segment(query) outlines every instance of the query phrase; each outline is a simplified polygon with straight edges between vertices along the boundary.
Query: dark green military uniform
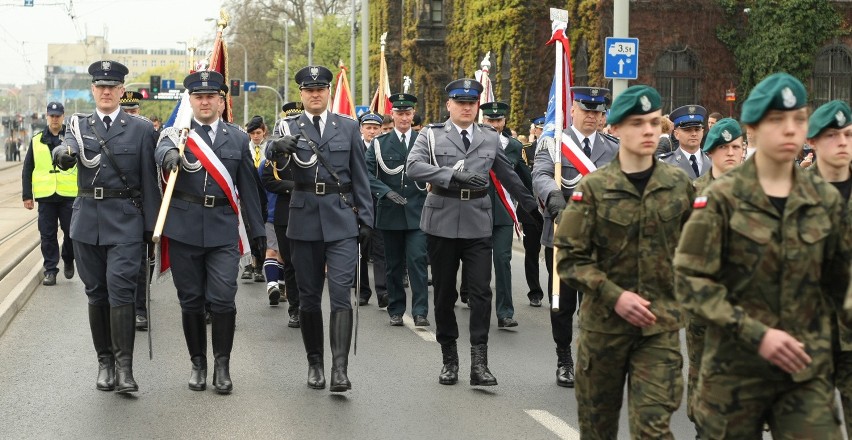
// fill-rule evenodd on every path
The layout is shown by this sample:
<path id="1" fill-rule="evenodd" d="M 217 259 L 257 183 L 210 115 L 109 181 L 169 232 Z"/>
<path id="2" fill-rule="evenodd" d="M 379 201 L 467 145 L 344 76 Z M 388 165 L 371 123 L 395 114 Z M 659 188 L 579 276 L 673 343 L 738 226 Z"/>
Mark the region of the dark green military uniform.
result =
<path id="1" fill-rule="evenodd" d="M 655 161 L 654 170 L 642 195 L 620 169 L 620 160 L 616 159 L 581 180 L 563 214 L 554 238 L 557 249 L 557 267 L 560 278 L 585 293 L 580 309 L 580 332 L 576 373 L 576 388 L 580 427 L 583 438 L 613 439 L 617 437 L 618 419 L 626 375 L 630 374 L 629 405 L 631 434 L 638 438 L 672 438 L 669 428 L 670 415 L 679 407 L 683 388 L 682 361 L 678 332 L 685 324 L 685 316 L 674 296 L 672 259 L 682 225 L 688 217 L 694 192 L 687 176 L 675 167 Z M 655 325 L 644 328 L 635 327 L 614 312 L 615 303 L 624 290 L 635 292 L 651 302 L 650 310 L 657 318 Z"/>

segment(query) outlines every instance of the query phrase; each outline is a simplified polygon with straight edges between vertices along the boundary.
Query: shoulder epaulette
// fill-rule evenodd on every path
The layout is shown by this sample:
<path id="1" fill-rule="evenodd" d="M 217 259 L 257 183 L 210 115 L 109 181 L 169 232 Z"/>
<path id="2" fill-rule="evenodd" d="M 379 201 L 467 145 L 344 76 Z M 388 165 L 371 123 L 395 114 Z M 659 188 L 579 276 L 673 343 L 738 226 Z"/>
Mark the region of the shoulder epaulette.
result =
<path id="1" fill-rule="evenodd" d="M 297 114 L 293 115 L 290 115 L 283 118 L 283 120 L 287 121 L 292 120 L 298 119 L 301 114 Z"/>
<path id="2" fill-rule="evenodd" d="M 77 117 L 83 119 L 89 118 L 89 117 L 93 115 L 93 113 L 75 113 L 71 116 L 73 117 Z"/>
<path id="3" fill-rule="evenodd" d="M 599 133 L 605 138 L 610 140 L 615 143 L 618 144 L 620 143 L 620 140 L 617 138 L 607 133 L 601 133 L 603 132 Z"/>
<path id="4" fill-rule="evenodd" d="M 445 125 L 445 123 L 431 123 L 426 126 L 428 128 L 443 128 Z"/>
<path id="5" fill-rule="evenodd" d="M 230 122 L 224 121 L 223 121 L 226 125 L 232 128 L 237 129 L 242 132 L 246 134 L 248 134 L 245 129 L 241 126 Z"/>
<path id="6" fill-rule="evenodd" d="M 477 125 L 482 129 L 487 130 L 489 130 L 495 132 L 496 132 L 496 130 L 492 125 L 488 124 L 481 123 Z"/>
<path id="7" fill-rule="evenodd" d="M 338 116 L 355 121 L 357 121 L 355 118 L 349 115 L 344 114 L 334 113 Z"/>
<path id="8" fill-rule="evenodd" d="M 147 122 L 152 124 L 153 126 L 153 122 L 151 120 L 144 116 L 136 114 L 130 114 L 128 113 L 129 116 L 140 119 Z"/>
<path id="9" fill-rule="evenodd" d="M 391 133 L 393 133 L 393 131 L 391 131 L 389 132 L 383 133 L 378 135 L 374 137 L 374 140 L 386 137 Z"/>
<path id="10" fill-rule="evenodd" d="M 658 155 L 658 159 L 662 161 L 663 160 L 673 155 L 674 153 L 673 151 L 671 152 L 664 153 L 659 156 Z"/>

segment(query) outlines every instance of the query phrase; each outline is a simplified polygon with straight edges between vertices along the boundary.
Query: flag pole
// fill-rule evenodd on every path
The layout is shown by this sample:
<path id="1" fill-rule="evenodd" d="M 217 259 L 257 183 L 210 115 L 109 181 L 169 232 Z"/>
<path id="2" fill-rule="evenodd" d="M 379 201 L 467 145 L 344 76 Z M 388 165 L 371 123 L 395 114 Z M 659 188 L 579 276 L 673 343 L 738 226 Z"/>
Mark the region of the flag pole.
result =
<path id="1" fill-rule="evenodd" d="M 564 70 L 563 63 L 564 49 L 561 40 L 557 40 L 555 45 L 555 96 L 556 100 L 555 109 L 554 141 L 556 153 L 554 163 L 554 176 L 557 188 L 561 191 L 562 185 L 562 156 L 561 152 L 564 118 L 564 105 L 563 101 L 564 85 Z M 555 312 L 559 311 L 560 287 L 560 280 L 556 265 L 557 247 L 554 242 L 553 251 L 553 257 L 551 274 L 552 292 L 551 309 Z M 569 12 L 565 10 L 550 8 L 550 16 L 554 32 L 561 26 L 567 26 Z M 555 234 L 557 226 L 554 218 L 553 230 Z"/>

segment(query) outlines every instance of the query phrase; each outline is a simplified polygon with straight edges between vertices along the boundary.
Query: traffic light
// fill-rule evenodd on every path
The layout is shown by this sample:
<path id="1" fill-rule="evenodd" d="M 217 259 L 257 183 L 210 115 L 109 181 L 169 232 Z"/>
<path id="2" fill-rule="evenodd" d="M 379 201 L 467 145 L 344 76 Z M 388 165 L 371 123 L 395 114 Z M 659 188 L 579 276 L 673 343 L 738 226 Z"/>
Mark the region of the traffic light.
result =
<path id="1" fill-rule="evenodd" d="M 241 81 L 238 79 L 232 79 L 230 82 L 230 92 L 231 96 L 238 96 L 240 95 L 241 87 Z"/>
<path id="2" fill-rule="evenodd" d="M 159 93 L 160 91 L 161 80 L 161 76 L 156 75 L 158 76 L 151 76 L 150 79 L 150 91 L 149 89 L 150 94 L 155 95 Z"/>

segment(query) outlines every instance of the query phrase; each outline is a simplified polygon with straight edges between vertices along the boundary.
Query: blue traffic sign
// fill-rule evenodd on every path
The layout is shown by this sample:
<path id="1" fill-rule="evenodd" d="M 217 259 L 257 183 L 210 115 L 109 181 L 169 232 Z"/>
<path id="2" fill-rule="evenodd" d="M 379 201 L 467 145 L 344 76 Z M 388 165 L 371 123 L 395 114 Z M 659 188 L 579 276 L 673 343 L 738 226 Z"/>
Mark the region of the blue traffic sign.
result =
<path id="1" fill-rule="evenodd" d="M 251 92 L 256 92 L 257 90 L 257 83 L 255 82 L 249 82 L 247 81 L 243 83 L 243 87 L 244 91 Z"/>
<path id="2" fill-rule="evenodd" d="M 176 88 L 176 84 L 175 80 L 171 79 L 163 79 L 165 80 L 161 80 L 161 90 L 165 91 L 172 90 Z"/>
<path id="3" fill-rule="evenodd" d="M 356 117 L 360 118 L 365 113 L 369 112 L 369 107 L 367 106 L 355 106 Z"/>
<path id="4" fill-rule="evenodd" d="M 638 38 L 623 38 L 607 37 L 604 48 L 605 49 L 604 60 L 604 77 L 608 79 L 637 79 L 638 75 L 638 64 L 639 42 Z"/>

